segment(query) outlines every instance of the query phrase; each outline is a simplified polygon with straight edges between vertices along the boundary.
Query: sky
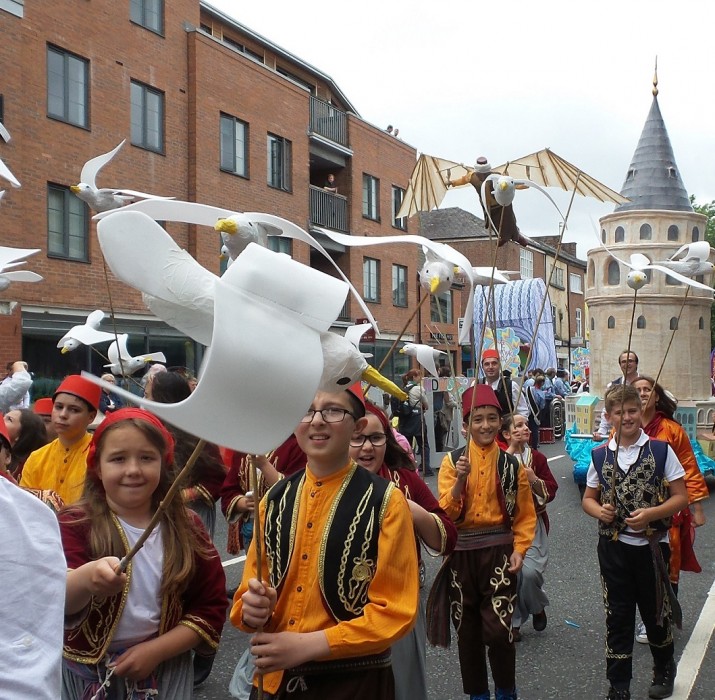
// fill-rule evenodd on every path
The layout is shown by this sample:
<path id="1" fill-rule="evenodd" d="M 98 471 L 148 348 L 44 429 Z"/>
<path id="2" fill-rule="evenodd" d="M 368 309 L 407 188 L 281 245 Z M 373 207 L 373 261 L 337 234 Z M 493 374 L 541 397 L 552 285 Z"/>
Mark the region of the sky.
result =
<path id="1" fill-rule="evenodd" d="M 618 0 L 558 0 L 495 2 L 480 0 L 369 0 L 317 3 L 304 0 L 274 0 L 270 3 L 240 0 L 209 0 L 215 7 L 332 77 L 364 120 L 381 127 L 391 124 L 400 129 L 400 137 L 421 152 L 470 165 L 482 154 L 495 166 L 547 147 L 615 190 L 620 191 L 651 104 L 655 61 L 657 55 L 659 103 L 685 188 L 702 204 L 715 199 L 715 144 L 713 79 L 715 56 L 710 36 L 715 26 L 715 3 L 697 0 Z M 544 196 L 533 190 L 519 192 L 514 206 L 520 228 L 526 236 L 558 235 L 560 216 Z M 564 241 L 577 241 L 581 258 L 596 243 L 597 218 L 612 211 L 613 206 L 576 196 Z M 482 216 L 472 187 L 447 193 L 442 206 L 459 206 Z M 568 207 L 569 195 L 549 189 L 563 211 Z"/>

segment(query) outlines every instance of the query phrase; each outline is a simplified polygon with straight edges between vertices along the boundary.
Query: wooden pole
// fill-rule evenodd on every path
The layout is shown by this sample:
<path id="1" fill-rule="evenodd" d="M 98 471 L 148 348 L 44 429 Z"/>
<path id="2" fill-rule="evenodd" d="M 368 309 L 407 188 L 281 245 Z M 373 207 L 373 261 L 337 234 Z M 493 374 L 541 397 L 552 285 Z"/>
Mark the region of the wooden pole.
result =
<path id="1" fill-rule="evenodd" d="M 250 469 L 249 474 L 251 489 L 253 492 L 253 501 L 254 519 L 252 536 L 256 558 L 256 576 L 259 582 L 262 582 L 262 568 L 263 562 L 261 529 L 258 490 L 258 469 L 255 455 L 250 455 L 249 459 L 250 463 Z M 263 674 L 259 671 L 257 671 L 257 700 L 264 700 Z M 263 624 L 256 629 L 258 633 L 263 632 Z"/>

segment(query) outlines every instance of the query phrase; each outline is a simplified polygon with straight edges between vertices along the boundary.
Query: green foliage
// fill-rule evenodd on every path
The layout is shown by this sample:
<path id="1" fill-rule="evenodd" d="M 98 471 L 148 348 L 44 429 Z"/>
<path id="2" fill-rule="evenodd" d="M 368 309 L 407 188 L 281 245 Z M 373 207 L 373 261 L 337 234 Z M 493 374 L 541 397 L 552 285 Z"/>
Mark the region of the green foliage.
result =
<path id="1" fill-rule="evenodd" d="M 705 233 L 706 240 L 713 246 L 715 246 L 715 200 L 709 202 L 704 204 L 696 204 L 694 195 L 690 195 L 690 200 L 694 210 L 698 213 L 707 216 L 707 221 Z M 715 347 L 715 304 L 711 309 L 711 347 Z"/>

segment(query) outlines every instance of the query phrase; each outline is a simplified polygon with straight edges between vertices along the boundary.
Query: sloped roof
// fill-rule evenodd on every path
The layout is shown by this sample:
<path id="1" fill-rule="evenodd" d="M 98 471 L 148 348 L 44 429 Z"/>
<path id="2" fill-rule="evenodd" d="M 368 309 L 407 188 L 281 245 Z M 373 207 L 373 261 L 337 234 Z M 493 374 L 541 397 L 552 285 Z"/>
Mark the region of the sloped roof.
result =
<path id="1" fill-rule="evenodd" d="M 489 238 L 489 235 L 483 220 L 472 213 L 458 207 L 449 208 L 435 209 L 429 212 L 418 212 L 420 235 L 432 240 L 451 239 Z"/>
<path id="2" fill-rule="evenodd" d="M 653 101 L 621 191 L 622 195 L 631 201 L 615 206 L 615 212 L 638 210 L 654 210 L 693 211 L 688 195 L 676 164 L 671 144 L 659 107 L 656 93 Z"/>

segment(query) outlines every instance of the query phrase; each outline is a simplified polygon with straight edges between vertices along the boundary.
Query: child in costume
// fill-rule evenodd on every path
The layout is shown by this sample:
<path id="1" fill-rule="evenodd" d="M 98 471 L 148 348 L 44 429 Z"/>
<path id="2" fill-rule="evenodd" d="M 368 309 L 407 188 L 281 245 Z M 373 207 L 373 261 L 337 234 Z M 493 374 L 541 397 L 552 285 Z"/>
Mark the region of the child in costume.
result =
<path id="1" fill-rule="evenodd" d="M 148 700 L 153 697 L 190 700 L 193 693 L 192 649 L 207 656 L 215 653 L 225 618 L 225 578 L 219 557 L 197 515 L 188 510 L 179 496 L 172 500 L 143 546 L 122 574 L 115 573 L 120 559 L 141 536 L 168 490 L 175 475 L 173 460 L 174 440 L 158 418 L 139 408 L 124 408 L 109 414 L 94 433 L 87 457 L 87 479 L 82 500 L 59 515 L 60 527 L 68 565 L 62 699 L 71 700 L 93 697 L 99 700 Z"/>
<path id="2" fill-rule="evenodd" d="M 535 535 L 533 541 L 526 554 L 522 568 L 518 575 L 517 594 L 517 601 L 512 618 L 512 628 L 515 641 L 521 641 L 520 626 L 532 615 L 534 630 L 541 632 L 546 628 L 547 618 L 545 607 L 550 603 L 543 589 L 544 574 L 549 558 L 548 536 L 549 528 L 549 520 L 546 510 L 546 505 L 553 500 L 558 489 L 558 485 L 543 454 L 529 446 L 530 432 L 527 419 L 518 414 L 509 414 L 503 417 L 501 432 L 504 439 L 509 445 L 507 452 L 518 459 L 530 485 L 537 518 Z"/>
<path id="3" fill-rule="evenodd" d="M 517 576 L 535 534 L 536 518 L 530 485 L 516 457 L 501 450 L 495 441 L 501 425 L 501 406 L 493 388 L 479 383 L 463 393 L 462 402 L 464 426 L 469 431 L 468 454 L 464 447 L 447 454 L 441 465 L 438 484 L 440 504 L 457 525 L 458 539 L 454 553 L 446 559 L 435 580 L 428 603 L 428 638 L 434 645 L 449 646 L 449 612 L 457 633 L 461 674 L 464 692 L 473 700 L 490 700 L 487 656 L 495 685 L 497 700 L 515 700 L 517 696 L 515 677 L 515 648 L 511 625 L 517 589 Z"/>
<path id="4" fill-rule="evenodd" d="M 676 668 L 671 623 L 671 614 L 679 625 L 680 609 L 669 582 L 667 567 L 670 554 L 668 535 L 671 516 L 687 506 L 687 493 L 684 481 L 684 470 L 668 443 L 649 439 L 641 427 L 642 412 L 639 394 L 632 385 L 617 385 L 607 392 L 605 399 L 606 418 L 613 425 L 615 433 L 608 443 L 594 449 L 587 476 L 587 485 L 582 503 L 583 510 L 599 521 L 598 554 L 606 613 L 606 653 L 607 677 L 610 683 L 608 700 L 629 700 L 636 604 L 645 625 L 654 663 L 654 673 L 649 698 L 666 698 L 672 696 Z"/>
<path id="5" fill-rule="evenodd" d="M 417 615 L 419 596 L 417 556 L 411 515 L 403 494 L 389 482 L 359 467 L 349 456 L 351 438 L 366 426 L 364 399 L 359 385 L 340 393 L 318 392 L 294 433 L 308 460 L 306 470 L 277 482 L 258 506 L 265 554 L 259 582 L 255 546 L 249 547 L 242 581 L 230 615 L 233 624 L 248 632 L 265 629 L 252 637 L 251 648 L 257 671 L 263 674 L 265 697 L 298 700 L 394 699 L 394 681 L 390 661 L 390 646 L 410 630 Z"/>
<path id="6" fill-rule="evenodd" d="M 350 455 L 360 466 L 392 482 L 406 497 L 413 519 L 418 542 L 423 542 L 433 556 L 450 554 L 454 547 L 457 536 L 456 528 L 416 470 L 414 462 L 396 441 L 386 415 L 373 404 L 366 403 L 366 426 L 353 436 L 350 445 Z M 411 632 L 392 646 L 392 662 L 396 685 L 396 700 L 427 700 L 425 630 L 424 608 L 421 602 L 416 623 Z"/>
<path id="7" fill-rule="evenodd" d="M 53 396 L 52 416 L 51 420 L 57 436 L 53 441 L 32 453 L 26 460 L 19 485 L 25 488 L 36 490 L 51 490 L 57 493 L 66 506 L 75 502 L 82 496 L 86 470 L 86 456 L 91 437 L 87 430 L 96 417 L 101 393 L 101 388 L 78 375 L 70 375 L 64 379 Z"/>

